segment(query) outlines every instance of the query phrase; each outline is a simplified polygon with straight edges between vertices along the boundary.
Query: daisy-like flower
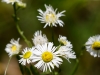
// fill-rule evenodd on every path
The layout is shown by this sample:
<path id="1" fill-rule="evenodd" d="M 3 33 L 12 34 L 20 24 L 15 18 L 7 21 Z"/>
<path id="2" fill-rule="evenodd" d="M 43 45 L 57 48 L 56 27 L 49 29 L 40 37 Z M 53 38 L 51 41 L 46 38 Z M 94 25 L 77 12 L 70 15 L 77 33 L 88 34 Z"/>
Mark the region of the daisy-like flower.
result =
<path id="1" fill-rule="evenodd" d="M 17 41 L 13 39 L 11 39 L 10 43 L 6 45 L 5 51 L 9 54 L 9 58 L 10 57 L 19 53 L 20 51 L 21 45 L 19 43 L 19 37 Z"/>
<path id="2" fill-rule="evenodd" d="M 22 55 L 18 55 L 22 58 L 19 60 L 19 63 L 22 63 L 20 64 L 25 65 L 31 63 L 32 61 L 33 52 L 35 48 L 33 47 L 31 48 L 26 48 L 22 51 Z"/>
<path id="3" fill-rule="evenodd" d="M 62 20 L 58 19 L 62 16 L 64 16 L 64 14 L 62 14 L 66 11 L 63 11 L 59 13 L 60 12 L 56 13 L 57 9 L 55 11 L 51 5 L 48 6 L 45 4 L 46 11 L 42 11 L 41 9 L 38 9 L 40 16 L 36 16 L 39 18 L 37 19 L 41 21 L 41 23 L 46 23 L 44 27 L 44 29 L 47 25 L 51 26 L 55 26 L 56 28 L 58 23 L 59 25 L 59 26 L 63 27 L 63 23 L 64 24 Z"/>
<path id="4" fill-rule="evenodd" d="M 92 55 L 92 56 L 97 57 L 97 56 L 100 57 L 100 35 L 95 35 L 97 36 L 90 37 L 86 43 L 85 43 L 87 51 Z"/>
<path id="5" fill-rule="evenodd" d="M 20 0 L 2 0 L 2 2 L 6 2 L 7 4 L 11 3 L 12 5 L 16 2 L 20 2 Z"/>
<path id="6" fill-rule="evenodd" d="M 58 41 L 65 46 L 72 48 L 73 47 L 70 41 L 67 40 L 67 37 L 60 35 L 59 36 Z"/>
<path id="7" fill-rule="evenodd" d="M 36 31 L 33 36 L 35 37 L 32 39 L 35 46 L 36 45 L 41 44 L 41 45 L 48 42 L 48 40 L 45 34 L 42 35 L 42 31 Z"/>
<path id="8" fill-rule="evenodd" d="M 54 66 L 59 67 L 59 66 L 62 62 L 62 59 L 58 57 L 60 55 L 57 53 L 60 53 L 55 51 L 56 49 L 56 47 L 52 45 L 54 44 L 50 42 L 47 43 L 46 43 L 42 45 L 38 45 L 36 46 L 36 50 L 34 52 L 32 63 L 33 61 L 33 63 L 36 62 L 35 64 L 35 68 L 36 67 L 44 72 L 49 70 L 51 73 L 51 69 L 54 69 Z"/>
<path id="9" fill-rule="evenodd" d="M 75 59 L 76 57 L 74 50 L 73 52 L 72 49 L 66 46 L 61 46 L 58 51 L 59 51 L 59 53 L 61 56 L 62 57 L 66 59 L 70 62 L 69 59 Z"/>

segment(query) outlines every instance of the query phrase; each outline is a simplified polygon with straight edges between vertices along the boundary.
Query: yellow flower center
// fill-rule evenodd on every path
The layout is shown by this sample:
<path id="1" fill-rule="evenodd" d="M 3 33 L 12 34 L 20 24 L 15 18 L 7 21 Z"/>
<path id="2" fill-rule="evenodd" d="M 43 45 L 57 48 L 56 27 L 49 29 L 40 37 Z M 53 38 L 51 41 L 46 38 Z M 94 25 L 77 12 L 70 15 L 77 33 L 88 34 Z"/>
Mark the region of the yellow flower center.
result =
<path id="1" fill-rule="evenodd" d="M 56 15 L 54 13 L 50 12 L 46 15 L 45 20 L 47 21 L 45 22 L 54 23 L 56 20 Z"/>
<path id="2" fill-rule="evenodd" d="M 11 48 L 12 51 L 16 51 L 17 50 L 17 46 L 15 45 L 14 44 Z"/>
<path id="3" fill-rule="evenodd" d="M 53 58 L 53 54 L 50 52 L 47 51 L 43 53 L 42 56 L 43 61 L 47 63 L 51 61 Z"/>
<path id="4" fill-rule="evenodd" d="M 96 50 L 100 50 L 100 41 L 95 41 L 92 45 L 92 49 Z"/>
<path id="5" fill-rule="evenodd" d="M 67 45 L 67 41 L 62 39 L 60 39 L 60 43 L 65 44 L 63 45 Z"/>
<path id="6" fill-rule="evenodd" d="M 30 57 L 32 53 L 33 52 L 27 51 L 29 52 L 26 52 L 23 56 L 24 59 L 26 59 Z"/>

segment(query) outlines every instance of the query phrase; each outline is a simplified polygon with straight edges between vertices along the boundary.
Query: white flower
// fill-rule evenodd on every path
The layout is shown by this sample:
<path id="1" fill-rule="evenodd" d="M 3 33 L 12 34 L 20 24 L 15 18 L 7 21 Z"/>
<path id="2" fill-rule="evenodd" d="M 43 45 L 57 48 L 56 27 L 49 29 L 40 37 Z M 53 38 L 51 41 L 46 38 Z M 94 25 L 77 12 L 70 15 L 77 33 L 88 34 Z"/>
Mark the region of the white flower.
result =
<path id="1" fill-rule="evenodd" d="M 47 25 L 51 26 L 55 26 L 56 27 L 58 23 L 59 25 L 59 26 L 63 27 L 63 23 L 64 24 L 62 20 L 58 19 L 62 16 L 64 16 L 64 14 L 62 14 L 66 11 L 63 11 L 59 13 L 60 12 L 56 13 L 57 9 L 55 11 L 51 5 L 48 6 L 45 4 L 46 11 L 42 11 L 41 9 L 38 9 L 40 16 L 36 16 L 39 18 L 37 19 L 41 21 L 41 23 L 46 23 L 44 27 L 44 29 Z"/>
<path id="2" fill-rule="evenodd" d="M 33 47 L 31 48 L 26 48 L 22 51 L 22 55 L 20 55 L 21 59 L 20 58 L 19 63 L 23 64 L 21 65 L 26 65 L 27 62 L 28 64 L 31 63 L 33 54 L 33 52 L 35 48 Z"/>
<path id="3" fill-rule="evenodd" d="M 54 44 L 50 42 L 48 43 L 46 43 L 42 45 L 37 45 L 36 47 L 36 51 L 35 49 L 34 54 L 32 62 L 37 62 L 35 63 L 35 67 L 36 67 L 44 72 L 49 70 L 51 73 L 51 69 L 54 69 L 54 66 L 59 67 L 59 66 L 62 62 L 62 59 L 58 57 L 60 55 L 57 53 L 60 53 L 55 51 L 56 49 L 56 47 L 52 45 Z"/>
<path id="4" fill-rule="evenodd" d="M 58 54 L 62 55 L 60 56 L 66 59 L 70 62 L 69 59 L 75 59 L 76 57 L 77 56 L 73 54 L 75 54 L 74 50 L 73 52 L 72 49 L 67 47 L 68 46 L 61 46 L 58 51 L 61 52 Z"/>
<path id="5" fill-rule="evenodd" d="M 26 3 L 24 3 L 20 1 L 16 4 L 19 6 L 25 8 L 26 7 Z"/>
<path id="6" fill-rule="evenodd" d="M 48 40 L 45 34 L 42 35 L 42 31 L 36 31 L 34 34 L 34 38 L 32 39 L 35 46 L 36 45 L 41 44 L 41 45 L 48 42 Z"/>
<path id="7" fill-rule="evenodd" d="M 58 41 L 65 46 L 72 48 L 73 47 L 70 41 L 67 40 L 67 37 L 59 35 Z"/>
<path id="8" fill-rule="evenodd" d="M 86 43 L 85 43 L 87 51 L 92 55 L 92 56 L 97 57 L 97 56 L 100 57 L 100 35 L 95 35 L 97 36 L 90 37 Z"/>
<path id="9" fill-rule="evenodd" d="M 6 45 L 5 51 L 9 54 L 10 57 L 14 55 L 19 53 L 20 51 L 21 45 L 19 43 L 19 37 L 17 41 L 13 39 L 11 39 L 10 43 Z"/>
<path id="10" fill-rule="evenodd" d="M 11 3 L 12 5 L 16 2 L 19 2 L 21 0 L 2 0 L 2 2 L 6 2 L 7 4 Z"/>

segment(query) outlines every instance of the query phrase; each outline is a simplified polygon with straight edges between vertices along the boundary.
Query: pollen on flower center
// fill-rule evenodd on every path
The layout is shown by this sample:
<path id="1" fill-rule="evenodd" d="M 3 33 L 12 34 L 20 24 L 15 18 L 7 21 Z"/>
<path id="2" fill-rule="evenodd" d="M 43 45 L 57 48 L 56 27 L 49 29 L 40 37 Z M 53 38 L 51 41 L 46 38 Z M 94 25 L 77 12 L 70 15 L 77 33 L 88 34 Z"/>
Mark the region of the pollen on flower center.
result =
<path id="1" fill-rule="evenodd" d="M 52 13 L 48 13 L 50 14 L 47 14 L 45 18 L 46 22 L 48 22 L 52 23 L 56 21 L 56 15 Z"/>
<path id="2" fill-rule="evenodd" d="M 42 58 L 44 62 L 50 62 L 53 58 L 53 54 L 50 52 L 47 51 L 42 54 Z"/>
<path id="3" fill-rule="evenodd" d="M 16 45 L 13 45 L 11 48 L 12 51 L 16 51 L 17 47 Z"/>
<path id="4" fill-rule="evenodd" d="M 97 41 L 92 44 L 92 48 L 95 50 L 100 50 L 100 41 Z"/>
<path id="5" fill-rule="evenodd" d="M 26 52 L 23 56 L 24 59 L 26 59 L 30 57 L 32 53 L 33 52 L 27 51 L 29 52 Z"/>

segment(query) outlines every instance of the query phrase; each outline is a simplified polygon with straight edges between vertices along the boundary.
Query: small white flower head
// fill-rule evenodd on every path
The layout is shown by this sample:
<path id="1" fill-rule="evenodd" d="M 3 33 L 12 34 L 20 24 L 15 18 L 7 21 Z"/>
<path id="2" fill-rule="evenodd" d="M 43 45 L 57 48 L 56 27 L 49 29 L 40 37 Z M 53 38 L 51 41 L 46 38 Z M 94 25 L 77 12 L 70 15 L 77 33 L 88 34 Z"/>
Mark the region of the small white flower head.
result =
<path id="1" fill-rule="evenodd" d="M 19 37 L 17 41 L 13 39 L 11 39 L 10 43 L 6 45 L 5 51 L 8 53 L 9 57 L 10 57 L 19 53 L 21 48 L 21 45 L 19 43 Z"/>
<path id="2" fill-rule="evenodd" d="M 33 52 L 35 48 L 33 47 L 31 48 L 26 48 L 22 51 L 22 55 L 18 55 L 22 58 L 19 60 L 19 63 L 22 63 L 20 64 L 25 65 L 31 63 L 32 61 Z"/>
<path id="3" fill-rule="evenodd" d="M 67 40 L 67 37 L 60 35 L 59 36 L 58 41 L 65 46 L 72 48 L 73 47 L 70 41 Z"/>
<path id="4" fill-rule="evenodd" d="M 2 2 L 6 2 L 7 4 L 11 3 L 12 5 L 16 2 L 19 2 L 21 0 L 2 0 Z"/>
<path id="5" fill-rule="evenodd" d="M 73 52 L 72 49 L 67 47 L 68 46 L 61 46 L 58 51 L 61 52 L 58 54 L 62 55 L 60 56 L 66 59 L 70 62 L 69 59 L 75 59 L 76 57 L 74 50 Z"/>
<path id="6" fill-rule="evenodd" d="M 45 34 L 42 35 L 42 31 L 36 31 L 33 36 L 35 37 L 32 39 L 35 46 L 36 45 L 41 44 L 41 45 L 48 42 L 48 40 Z"/>
<path id="7" fill-rule="evenodd" d="M 54 51 L 56 50 L 56 47 L 52 45 L 54 44 L 50 42 L 48 43 L 46 43 L 42 45 L 37 45 L 36 47 L 36 51 L 35 49 L 34 54 L 32 62 L 34 63 L 35 61 L 35 67 L 36 67 L 44 72 L 49 71 L 51 72 L 51 69 L 54 69 L 54 66 L 59 67 L 59 66 L 62 62 L 62 59 L 57 56 L 59 56 L 58 52 Z"/>
<path id="8" fill-rule="evenodd" d="M 20 7 L 25 8 L 26 7 L 26 3 L 21 2 L 23 1 L 18 1 L 20 2 L 17 2 L 17 5 Z"/>
<path id="9" fill-rule="evenodd" d="M 44 29 L 47 25 L 52 27 L 53 26 L 57 27 L 57 24 L 62 27 L 63 27 L 63 23 L 64 24 L 62 20 L 58 19 L 62 16 L 64 16 L 64 14 L 62 14 L 66 11 L 63 11 L 59 13 L 60 12 L 56 13 L 57 9 L 55 11 L 51 5 L 48 6 L 45 4 L 46 11 L 42 11 L 41 9 L 38 9 L 40 16 L 36 16 L 39 18 L 37 19 L 41 21 L 41 23 L 46 23 L 44 27 Z"/>
<path id="10" fill-rule="evenodd" d="M 100 57 L 100 35 L 95 35 L 97 36 L 90 37 L 86 43 L 85 43 L 87 51 L 93 56 L 96 57 Z"/>

